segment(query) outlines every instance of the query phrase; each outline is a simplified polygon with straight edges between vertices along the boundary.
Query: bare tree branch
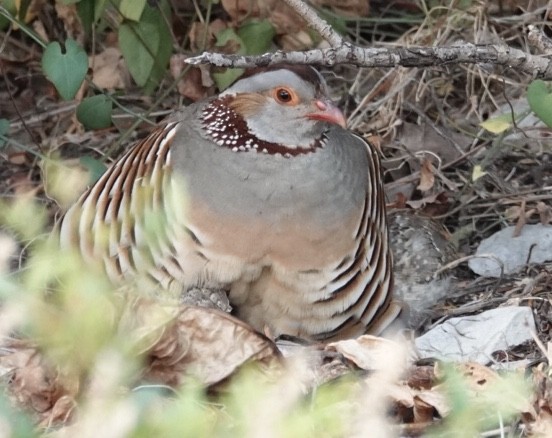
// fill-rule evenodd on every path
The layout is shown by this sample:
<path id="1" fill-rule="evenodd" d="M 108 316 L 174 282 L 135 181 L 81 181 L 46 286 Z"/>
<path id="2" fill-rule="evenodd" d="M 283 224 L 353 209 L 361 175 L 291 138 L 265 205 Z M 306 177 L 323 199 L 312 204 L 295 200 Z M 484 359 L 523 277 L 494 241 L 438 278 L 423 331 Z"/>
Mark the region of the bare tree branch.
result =
<path id="1" fill-rule="evenodd" d="M 386 49 L 382 48 L 363 48 L 345 43 L 340 48 L 332 49 L 313 50 L 302 52 L 287 52 L 279 51 L 258 56 L 250 56 L 228 55 L 206 52 L 199 56 L 187 59 L 186 62 L 193 64 L 210 63 L 215 65 L 235 68 L 240 67 L 266 66 L 284 62 L 294 64 L 310 64 L 328 66 L 332 66 L 336 64 L 350 64 L 362 67 L 393 67 L 397 66 L 412 67 L 419 67 L 438 66 L 462 63 L 484 63 L 500 65 L 530 74 L 535 78 L 552 79 L 552 61 L 546 57 L 534 55 L 506 46 L 464 44 L 456 47 L 415 47 Z"/>
<path id="2" fill-rule="evenodd" d="M 296 11 L 307 23 L 311 27 L 334 48 L 340 47 L 344 42 L 343 38 L 324 20 L 316 13 L 316 11 L 301 0 L 284 0 L 285 3 Z"/>
<path id="3" fill-rule="evenodd" d="M 534 55 L 506 45 L 478 45 L 465 43 L 449 47 L 366 48 L 346 42 L 335 32 L 327 22 L 320 18 L 314 10 L 301 0 L 283 0 L 290 6 L 332 46 L 328 49 L 319 49 L 301 52 L 288 52 L 278 51 L 257 56 L 229 55 L 205 52 L 199 56 L 188 58 L 185 62 L 192 64 L 209 63 L 218 66 L 234 68 L 244 67 L 265 66 L 282 63 L 319 65 L 324 66 L 332 66 L 338 64 L 349 64 L 361 67 L 424 67 L 450 65 L 461 63 L 500 65 L 508 69 L 524 72 L 535 78 L 552 79 L 552 60 L 543 55 Z M 538 49 L 546 54 L 550 54 L 549 41 L 538 29 L 531 25 L 530 30 L 530 40 Z"/>
<path id="4" fill-rule="evenodd" d="M 538 49 L 542 53 L 546 55 L 552 55 L 552 41 L 540 30 L 534 25 L 528 25 L 528 39 L 531 45 Z"/>

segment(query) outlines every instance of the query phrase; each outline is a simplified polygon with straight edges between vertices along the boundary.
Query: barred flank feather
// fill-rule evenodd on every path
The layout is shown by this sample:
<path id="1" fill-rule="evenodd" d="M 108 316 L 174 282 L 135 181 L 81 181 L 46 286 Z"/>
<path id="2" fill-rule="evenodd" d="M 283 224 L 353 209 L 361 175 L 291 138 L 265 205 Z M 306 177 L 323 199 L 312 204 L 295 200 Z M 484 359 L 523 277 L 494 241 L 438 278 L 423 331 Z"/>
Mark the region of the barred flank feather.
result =
<path id="1" fill-rule="evenodd" d="M 132 280 L 139 274 L 147 276 L 164 287 L 168 286 L 173 277 L 182 277 L 183 273 L 177 263 L 169 261 L 162 265 L 170 251 L 170 227 L 167 223 L 171 209 L 166 194 L 171 188 L 170 146 L 178 127 L 178 123 L 170 123 L 140 142 L 110 168 L 91 189 L 84 193 L 76 204 L 63 217 L 60 226 L 61 245 L 77 247 L 86 260 L 102 259 L 107 273 L 115 284 L 120 284 L 126 280 Z"/>
<path id="2" fill-rule="evenodd" d="M 392 258 L 389 246 L 385 214 L 385 202 L 380 159 L 374 147 L 361 138 L 356 136 L 366 144 L 369 160 L 369 183 L 360 220 L 356 228 L 354 253 L 347 254 L 340 265 L 335 270 L 335 276 L 327 287 L 332 291 L 330 297 L 315 302 L 315 309 L 325 306 L 335 309 L 330 318 L 342 322 L 331 330 L 319 334 L 314 337 L 321 340 L 335 337 L 344 338 L 346 334 L 357 335 L 363 332 L 374 334 L 379 334 L 393 322 L 401 312 L 400 306 L 392 301 L 393 280 L 392 273 Z"/>

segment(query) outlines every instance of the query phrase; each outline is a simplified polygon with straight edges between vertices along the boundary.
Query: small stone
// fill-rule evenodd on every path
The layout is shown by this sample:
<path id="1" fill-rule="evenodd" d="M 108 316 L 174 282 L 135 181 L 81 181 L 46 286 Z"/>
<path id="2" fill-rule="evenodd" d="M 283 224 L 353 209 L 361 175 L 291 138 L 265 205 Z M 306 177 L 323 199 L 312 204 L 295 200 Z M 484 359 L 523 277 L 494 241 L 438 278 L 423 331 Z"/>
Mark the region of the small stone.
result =
<path id="1" fill-rule="evenodd" d="M 441 360 L 462 362 L 471 361 L 486 364 L 492 361 L 492 353 L 501 350 L 506 350 L 532 339 L 531 332 L 535 332 L 535 324 L 532 310 L 528 307 L 520 307 L 510 306 L 489 310 L 477 315 L 454 318 L 448 320 L 416 339 L 415 344 L 421 358 L 436 358 Z"/>
<path id="2" fill-rule="evenodd" d="M 518 272 L 528 263 L 542 263 L 552 260 L 552 226 L 539 224 L 525 225 L 518 237 L 514 237 L 515 227 L 511 226 L 503 229 L 487 238 L 482 240 L 475 254 L 479 258 L 474 258 L 469 261 L 469 266 L 472 271 L 481 276 L 488 277 L 499 277 L 504 274 L 510 274 Z"/>

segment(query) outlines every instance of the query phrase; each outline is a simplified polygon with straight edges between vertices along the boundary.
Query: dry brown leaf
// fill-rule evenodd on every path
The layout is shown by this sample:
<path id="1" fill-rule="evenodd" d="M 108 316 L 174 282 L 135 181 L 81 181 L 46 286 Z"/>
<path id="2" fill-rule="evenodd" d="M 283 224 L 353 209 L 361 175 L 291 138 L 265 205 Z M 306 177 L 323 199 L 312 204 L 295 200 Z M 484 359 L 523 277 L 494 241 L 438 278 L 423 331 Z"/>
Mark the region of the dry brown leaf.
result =
<path id="1" fill-rule="evenodd" d="M 410 370 L 408 377 L 408 386 L 415 389 L 429 389 L 433 387 L 436 379 L 434 370 L 434 366 L 418 366 Z"/>
<path id="2" fill-rule="evenodd" d="M 408 371 L 406 381 L 402 382 L 402 386 L 396 385 L 392 387 L 389 396 L 393 403 L 394 409 L 400 415 L 399 419 L 403 422 L 409 422 L 414 421 L 421 430 L 433 423 L 435 412 L 446 413 L 446 398 L 433 387 L 436 379 L 433 366 L 413 366 Z"/>
<path id="3" fill-rule="evenodd" d="M 89 57 L 89 65 L 92 70 L 92 81 L 97 87 L 108 90 L 121 89 L 125 89 L 129 87 L 131 83 L 130 79 L 130 75 L 126 64 L 119 49 L 114 47 L 108 47 L 103 52 Z"/>
<path id="4" fill-rule="evenodd" d="M 387 391 L 387 395 L 392 402 L 396 420 L 403 423 L 410 423 L 402 426 L 403 430 L 416 431 L 421 432 L 433 423 L 437 414 L 442 415 L 447 415 L 450 411 L 446 397 L 437 389 L 433 388 L 424 389 L 420 390 L 413 386 L 413 383 L 419 385 L 420 375 L 431 375 L 429 380 L 433 381 L 435 378 L 434 372 L 428 370 L 434 367 L 426 366 L 419 366 L 411 368 L 408 372 L 408 379 L 400 385 L 396 384 L 392 385 Z M 426 380 L 429 378 L 425 377 L 420 380 Z"/>
<path id="5" fill-rule="evenodd" d="M 442 159 L 442 165 L 450 162 L 459 157 L 460 153 L 452 143 L 448 140 L 439 135 L 436 131 L 426 124 L 420 125 L 405 122 L 399 135 L 399 141 L 410 154 L 414 155 L 423 151 L 428 151 L 438 156 Z M 446 128 L 440 126 L 439 129 L 443 132 L 452 140 L 461 147 L 464 148 L 471 144 L 471 139 L 466 135 L 456 132 L 450 131 Z"/>
<path id="6" fill-rule="evenodd" d="M 517 220 L 522 212 L 521 207 L 516 205 L 508 208 L 505 211 L 505 216 L 507 220 L 512 221 Z"/>
<path id="7" fill-rule="evenodd" d="M 430 159 L 424 158 L 422 161 L 420 171 L 420 182 L 417 187 L 419 191 L 425 192 L 429 190 L 433 187 L 435 182 L 434 169 Z"/>
<path id="8" fill-rule="evenodd" d="M 545 437 L 552 436 L 552 381 L 549 376 L 547 364 L 544 370 L 545 364 L 541 364 L 532 369 L 532 378 L 534 387 L 536 388 L 534 405 L 536 412 L 534 416 L 524 416 L 525 422 L 534 421 L 534 424 L 529 424 L 530 430 L 536 436 L 540 436 Z"/>
<path id="9" fill-rule="evenodd" d="M 166 337 L 161 339 L 159 343 L 152 348 L 148 355 L 150 365 L 146 377 L 156 380 L 160 378 L 164 383 L 176 385 L 182 383 L 186 376 L 192 374 L 204 384 L 209 385 L 218 383 L 230 376 L 240 367 L 251 360 L 267 365 L 277 362 L 279 358 L 279 354 L 274 344 L 270 340 L 254 330 L 248 325 L 227 314 L 216 310 L 194 307 L 182 306 L 181 311 L 172 330 L 166 333 Z M 171 348 L 171 343 L 186 347 L 186 354 L 182 354 L 182 348 Z"/>
<path id="10" fill-rule="evenodd" d="M 497 373 L 488 367 L 475 362 L 458 363 L 456 368 L 461 372 L 463 376 L 467 378 L 468 383 L 471 384 L 471 388 L 476 391 L 483 391 L 490 383 L 494 382 L 500 378 Z"/>
<path id="11" fill-rule="evenodd" d="M 143 378 L 149 381 L 155 381 L 176 386 L 182 383 L 188 376 L 193 375 L 206 385 L 216 384 L 230 376 L 242 365 L 252 362 L 261 365 L 261 369 L 280 363 L 280 355 L 274 343 L 244 323 L 225 313 L 215 310 L 189 306 L 173 306 L 163 305 L 156 301 L 136 297 L 128 302 L 119 326 L 131 343 L 141 348 L 147 362 Z M 36 347 L 28 341 L 10 339 L 1 346 L 4 354 L 0 356 L 0 373 L 7 377 L 8 395 L 14 404 L 33 414 L 38 424 L 45 426 L 68 422 L 76 407 L 76 400 L 80 387 L 78 379 L 63 374 L 50 365 Z"/>
<path id="12" fill-rule="evenodd" d="M 34 31 L 42 40 L 43 41 L 49 43 L 50 39 L 46 30 L 43 23 L 39 20 L 34 20 L 32 23 L 32 27 Z"/>
<path id="13" fill-rule="evenodd" d="M 56 2 L 55 7 L 57 18 L 60 19 L 63 23 L 68 36 L 74 39 L 81 44 L 83 43 L 85 35 L 84 28 L 79 17 L 75 3 L 71 4 L 67 4 L 62 2 Z"/>
<path id="14" fill-rule="evenodd" d="M 44 3 L 48 0 L 32 0 L 28 6 L 25 16 L 23 20 L 25 23 L 29 23 L 35 19 L 39 13 L 42 8 L 44 8 Z M 21 6 L 20 2 L 16 2 L 17 8 L 19 10 Z M 19 26 L 16 24 L 14 24 L 14 29 L 19 29 Z"/>
<path id="15" fill-rule="evenodd" d="M 416 423 L 428 423 L 433 420 L 435 409 L 434 404 L 424 398 L 418 395 L 414 397 L 414 405 L 413 409 L 414 421 Z M 431 394 L 434 395 L 435 393 Z"/>
<path id="16" fill-rule="evenodd" d="M 9 153 L 8 154 L 8 160 L 11 164 L 20 165 L 27 164 L 28 166 L 31 162 L 26 152 L 11 152 Z"/>
<path id="17" fill-rule="evenodd" d="M 349 360 L 361 369 L 370 370 L 380 370 L 388 368 L 390 358 L 406 361 L 404 346 L 391 340 L 370 335 L 364 335 L 354 339 L 350 339 L 329 343 L 326 347 L 326 351 L 336 351 L 342 354 Z"/>
<path id="18" fill-rule="evenodd" d="M 414 403 L 415 417 L 416 415 L 416 410 L 419 408 L 420 422 L 424 422 L 427 421 L 427 410 L 430 406 L 433 409 L 443 418 L 449 415 L 451 411 L 450 404 L 447 397 L 440 391 L 440 387 L 436 386 L 430 390 L 420 391 L 415 397 Z"/>
<path id="19" fill-rule="evenodd" d="M 304 21 L 295 11 L 280 0 L 258 0 L 259 7 L 262 18 L 268 18 L 275 28 L 277 34 L 281 35 L 284 34 L 293 34 L 306 29 L 306 24 Z"/>
<path id="20" fill-rule="evenodd" d="M 280 0 L 256 0 L 259 9 L 258 16 L 261 18 L 267 18 L 274 27 L 276 33 L 279 47 L 284 50 L 302 50 L 313 47 L 314 42 L 310 34 L 308 33 L 305 21 L 291 8 L 286 4 Z"/>
<path id="21" fill-rule="evenodd" d="M 523 228 L 527 221 L 526 208 L 526 202 L 524 198 L 521 203 L 520 209 L 520 213 L 513 232 L 513 237 L 519 237 Z"/>
<path id="22" fill-rule="evenodd" d="M 552 415 L 548 413 L 544 413 L 541 415 L 529 426 L 530 436 L 535 437 L 539 437 L 546 438 L 552 436 Z"/>
<path id="23" fill-rule="evenodd" d="M 248 325 L 226 313 L 216 310 L 184 305 L 176 307 L 164 306 L 156 302 L 143 299 L 134 303 L 130 314 L 123 318 L 122 323 L 125 330 L 130 330 L 134 338 L 142 343 L 146 355 L 147 369 L 143 377 L 147 380 L 176 386 L 182 383 L 191 374 L 202 383 L 208 385 L 216 384 L 230 376 L 241 366 L 252 361 L 264 366 L 269 366 L 275 363 L 279 363 L 280 355 L 274 343 Z"/>
<path id="24" fill-rule="evenodd" d="M 457 363 L 456 367 L 466 379 L 466 381 L 470 388 L 474 393 L 475 398 L 479 394 L 488 389 L 491 384 L 503 379 L 498 373 L 490 368 L 475 362 L 468 362 L 458 364 Z M 534 418 L 536 417 L 536 413 L 532 405 L 522 398 L 518 400 L 510 400 L 510 402 L 515 409 L 526 416 Z"/>
<path id="25" fill-rule="evenodd" d="M 8 395 L 14 404 L 24 409 L 35 416 L 41 422 L 50 423 L 56 418 L 68 419 L 74 406 L 70 401 L 74 399 L 79 389 L 78 381 L 63 375 L 49 364 L 34 345 L 29 342 L 15 339 L 10 339 L 2 344 L 3 349 L 10 353 L 0 356 L 0 367 L 2 375 L 9 376 L 9 381 L 7 381 Z"/>
<path id="26" fill-rule="evenodd" d="M 406 202 L 407 205 L 416 210 L 424 207 L 430 204 L 443 205 L 448 202 L 448 198 L 444 192 L 434 194 L 430 195 L 418 200 L 410 200 Z M 431 216 L 430 213 L 426 215 Z"/>
<path id="27" fill-rule="evenodd" d="M 216 41 L 215 35 L 228 27 L 228 26 L 222 19 L 215 19 L 207 25 L 207 29 L 205 23 L 193 22 L 188 33 L 190 41 L 190 45 L 192 52 L 197 52 L 201 50 L 209 50 L 213 48 Z"/>
<path id="28" fill-rule="evenodd" d="M 8 181 L 9 186 L 12 191 L 17 195 L 24 195 L 33 196 L 38 192 L 39 188 L 35 182 L 31 178 L 29 172 L 17 172 L 10 177 Z"/>
<path id="29" fill-rule="evenodd" d="M 239 23 L 246 18 L 251 18 L 268 19 L 273 26 L 278 37 L 278 44 L 281 49 L 286 50 L 303 50 L 312 47 L 314 42 L 310 35 L 306 30 L 306 24 L 302 18 L 291 8 L 286 4 L 280 0 L 222 0 L 222 5 L 234 23 Z M 361 1 L 363 0 L 349 0 L 350 2 Z"/>
<path id="30" fill-rule="evenodd" d="M 187 71 L 179 81 L 177 85 L 178 90 L 181 95 L 195 102 L 196 101 L 203 99 L 213 94 L 215 89 L 214 83 L 210 76 L 209 66 L 205 65 L 202 65 L 198 67 L 188 67 Z M 178 54 L 172 56 L 170 59 L 170 71 L 173 78 L 175 79 L 181 75 L 186 65 L 183 60 L 187 57 Z"/>
<path id="31" fill-rule="evenodd" d="M 257 17 L 260 15 L 259 2 L 255 0 L 222 0 L 221 3 L 225 11 L 226 11 L 233 21 L 240 21 L 246 17 Z"/>
<path id="32" fill-rule="evenodd" d="M 403 209 L 407 208 L 406 204 L 408 199 L 407 198 L 401 191 L 397 192 L 395 196 L 395 200 L 391 203 L 390 204 L 386 204 L 386 208 L 389 210 L 392 209 Z"/>
<path id="33" fill-rule="evenodd" d="M 393 403 L 397 404 L 408 409 L 412 409 L 414 405 L 414 396 L 416 395 L 417 391 L 413 389 L 406 384 L 401 385 L 397 384 L 390 387 L 389 396 Z"/>
<path id="34" fill-rule="evenodd" d="M 383 140 L 381 136 L 376 134 L 366 134 L 364 137 L 366 141 L 367 141 L 373 146 L 381 153 L 382 151 L 382 144 Z"/>
<path id="35" fill-rule="evenodd" d="M 414 395 L 417 392 L 404 383 L 390 385 L 387 391 L 387 397 L 391 402 L 394 420 L 399 423 L 404 423 L 411 422 L 413 418 Z"/>
<path id="36" fill-rule="evenodd" d="M 550 223 L 552 220 L 552 208 L 548 205 L 541 201 L 540 200 L 537 204 L 537 211 L 539 214 L 541 224 L 545 225 Z"/>
<path id="37" fill-rule="evenodd" d="M 77 403 L 74 397 L 69 395 L 63 395 L 58 399 L 50 410 L 48 416 L 41 421 L 38 425 L 39 428 L 50 428 L 53 426 L 63 424 L 67 424 L 71 419 L 74 414 L 77 407 Z"/>
<path id="38" fill-rule="evenodd" d="M 278 45 L 282 47 L 284 51 L 285 50 L 292 51 L 296 51 L 305 50 L 312 47 L 314 43 L 310 35 L 305 31 L 295 31 L 297 32 L 281 35 L 278 39 Z"/>

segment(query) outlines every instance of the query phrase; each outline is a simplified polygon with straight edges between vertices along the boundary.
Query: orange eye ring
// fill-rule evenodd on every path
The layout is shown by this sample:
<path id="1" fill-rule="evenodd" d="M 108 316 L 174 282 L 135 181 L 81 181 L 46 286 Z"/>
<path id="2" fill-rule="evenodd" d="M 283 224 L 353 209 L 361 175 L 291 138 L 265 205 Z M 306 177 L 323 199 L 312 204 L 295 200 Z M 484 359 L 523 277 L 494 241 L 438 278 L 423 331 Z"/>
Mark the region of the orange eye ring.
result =
<path id="1" fill-rule="evenodd" d="M 288 88 L 284 87 L 279 87 L 274 89 L 272 93 L 274 98 L 278 103 L 286 105 L 295 105 L 300 101 L 294 91 Z"/>

